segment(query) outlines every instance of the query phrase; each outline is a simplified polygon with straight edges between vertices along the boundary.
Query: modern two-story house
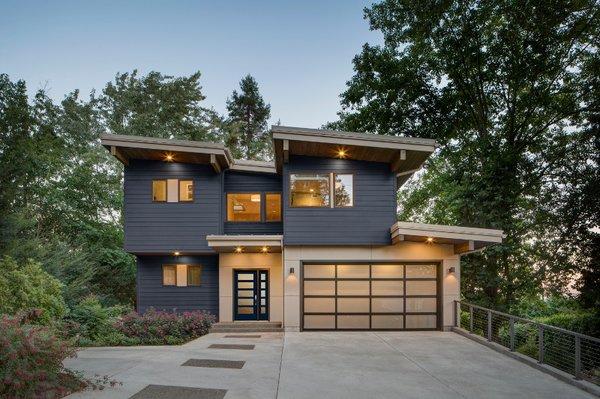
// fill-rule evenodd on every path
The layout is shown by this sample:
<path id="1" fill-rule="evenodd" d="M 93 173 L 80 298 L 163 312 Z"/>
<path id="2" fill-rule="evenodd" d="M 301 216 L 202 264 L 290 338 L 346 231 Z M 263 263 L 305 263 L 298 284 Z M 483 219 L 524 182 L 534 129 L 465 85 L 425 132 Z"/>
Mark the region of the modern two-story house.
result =
<path id="1" fill-rule="evenodd" d="M 417 170 L 437 147 L 433 140 L 278 126 L 272 126 L 274 162 L 259 162 L 233 159 L 229 150 L 221 144 L 105 134 L 101 142 L 124 166 L 124 209 L 125 249 L 137 257 L 137 308 L 141 313 L 151 308 L 180 311 L 208 310 L 222 322 L 261 320 L 281 322 L 286 330 L 428 330 L 442 329 L 453 324 L 453 301 L 459 299 L 460 256 L 502 241 L 503 234 L 500 230 L 397 222 L 397 189 Z"/>

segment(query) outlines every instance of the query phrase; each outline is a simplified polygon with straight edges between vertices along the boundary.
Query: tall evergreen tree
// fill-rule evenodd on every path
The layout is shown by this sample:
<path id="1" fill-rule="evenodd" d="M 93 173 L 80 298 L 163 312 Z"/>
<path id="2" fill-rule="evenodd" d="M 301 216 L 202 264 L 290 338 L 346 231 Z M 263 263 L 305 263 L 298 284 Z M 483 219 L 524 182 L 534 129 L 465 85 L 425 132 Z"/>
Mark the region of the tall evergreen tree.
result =
<path id="1" fill-rule="evenodd" d="M 270 114 L 270 104 L 266 104 L 261 95 L 256 80 L 250 75 L 248 75 L 240 81 L 240 93 L 234 90 L 231 97 L 227 100 L 228 120 L 228 134 L 226 138 L 226 143 L 233 152 L 235 156 L 247 159 L 263 159 L 271 157 L 272 151 L 270 146 L 267 125 Z"/>

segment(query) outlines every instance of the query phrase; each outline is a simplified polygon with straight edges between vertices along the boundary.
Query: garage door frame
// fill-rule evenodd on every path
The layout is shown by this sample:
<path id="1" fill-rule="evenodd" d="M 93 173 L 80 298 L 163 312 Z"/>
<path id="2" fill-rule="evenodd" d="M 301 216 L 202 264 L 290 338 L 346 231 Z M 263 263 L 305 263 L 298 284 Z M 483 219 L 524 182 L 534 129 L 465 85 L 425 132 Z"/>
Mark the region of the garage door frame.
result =
<path id="1" fill-rule="evenodd" d="M 310 261 L 300 261 L 300 331 L 438 331 L 442 329 L 443 311 L 443 306 L 442 261 L 361 261 L 357 260 L 353 261 L 341 260 L 312 260 Z M 330 329 L 304 328 L 304 301 L 305 297 L 304 290 L 304 266 L 308 265 L 415 265 L 436 265 L 436 328 L 406 328 L 406 317 L 404 317 L 403 329 L 363 329 L 337 328 L 337 288 L 334 296 L 335 300 L 336 312 L 334 313 L 336 328 Z M 406 298 L 431 297 L 430 295 L 406 295 L 406 269 L 404 269 L 404 275 L 402 279 L 397 278 L 388 280 L 404 280 L 404 288 L 402 297 Z M 404 301 L 403 315 L 415 315 L 424 314 L 431 315 L 433 312 L 406 312 L 406 299 Z M 371 278 L 371 272 L 369 278 L 342 279 L 346 281 L 359 280 L 363 281 L 368 280 L 371 286 L 371 281 L 385 281 L 385 279 L 377 279 Z M 369 315 L 369 328 L 371 325 L 372 315 L 377 315 L 381 313 L 373 313 L 370 306 L 370 313 L 352 313 L 356 315 Z M 431 281 L 431 278 L 411 278 L 410 281 Z M 371 290 L 369 296 L 341 296 L 346 298 L 359 297 L 372 297 Z M 327 278 L 322 279 L 310 279 L 313 280 L 332 280 Z M 398 315 L 401 313 L 388 313 L 388 315 Z M 335 280 L 337 284 L 337 266 Z M 323 313 L 323 315 L 331 315 L 331 313 Z"/>

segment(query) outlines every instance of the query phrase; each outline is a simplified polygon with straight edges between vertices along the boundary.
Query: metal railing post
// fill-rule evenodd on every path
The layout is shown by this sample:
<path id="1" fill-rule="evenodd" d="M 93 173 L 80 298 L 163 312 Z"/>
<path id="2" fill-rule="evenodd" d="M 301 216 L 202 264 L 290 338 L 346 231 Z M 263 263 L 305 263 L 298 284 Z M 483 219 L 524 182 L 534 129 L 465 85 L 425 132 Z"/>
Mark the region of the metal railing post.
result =
<path id="1" fill-rule="evenodd" d="M 469 332 L 472 333 L 473 333 L 473 306 L 471 305 L 469 305 L 470 321 Z"/>
<path id="2" fill-rule="evenodd" d="M 581 379 L 581 339 L 579 336 L 575 336 L 575 379 Z"/>
<path id="3" fill-rule="evenodd" d="M 509 347 L 510 345 L 510 351 L 515 351 L 515 335 L 514 320 L 511 316 L 511 318 L 509 318 L 509 326 L 510 342 Z"/>
<path id="4" fill-rule="evenodd" d="M 459 316 L 458 318 L 459 310 L 459 306 L 460 306 L 459 302 L 455 300 L 454 303 L 454 326 L 458 328 L 459 326 L 460 328 L 459 321 Z"/>
<path id="5" fill-rule="evenodd" d="M 492 341 L 492 314 L 491 310 L 488 310 L 487 313 L 487 339 L 488 341 Z"/>
<path id="6" fill-rule="evenodd" d="M 543 363 L 544 361 L 544 329 L 543 325 L 539 325 L 538 327 L 539 331 L 538 336 L 538 347 L 539 363 Z"/>

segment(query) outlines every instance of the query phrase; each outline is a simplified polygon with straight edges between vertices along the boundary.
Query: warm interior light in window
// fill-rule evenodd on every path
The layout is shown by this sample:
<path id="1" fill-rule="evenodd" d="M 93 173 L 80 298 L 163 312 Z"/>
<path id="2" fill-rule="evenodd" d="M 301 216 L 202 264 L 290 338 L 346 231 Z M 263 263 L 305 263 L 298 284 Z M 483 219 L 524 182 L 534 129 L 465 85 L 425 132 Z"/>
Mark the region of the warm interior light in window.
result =
<path id="1" fill-rule="evenodd" d="M 169 162 L 173 161 L 173 155 L 171 154 L 167 154 L 165 155 L 165 159 L 168 163 Z"/>
<path id="2" fill-rule="evenodd" d="M 434 242 L 434 238 L 432 237 L 427 237 L 426 242 L 428 243 L 432 243 Z"/>
<path id="3" fill-rule="evenodd" d="M 260 194 L 252 194 L 250 198 L 252 202 L 260 202 Z"/>
<path id="4" fill-rule="evenodd" d="M 237 253 L 241 253 L 243 249 L 243 248 L 239 246 L 235 248 L 235 252 Z"/>
<path id="5" fill-rule="evenodd" d="M 263 253 L 267 253 L 268 252 L 268 248 L 267 246 L 263 246 L 261 250 Z"/>

